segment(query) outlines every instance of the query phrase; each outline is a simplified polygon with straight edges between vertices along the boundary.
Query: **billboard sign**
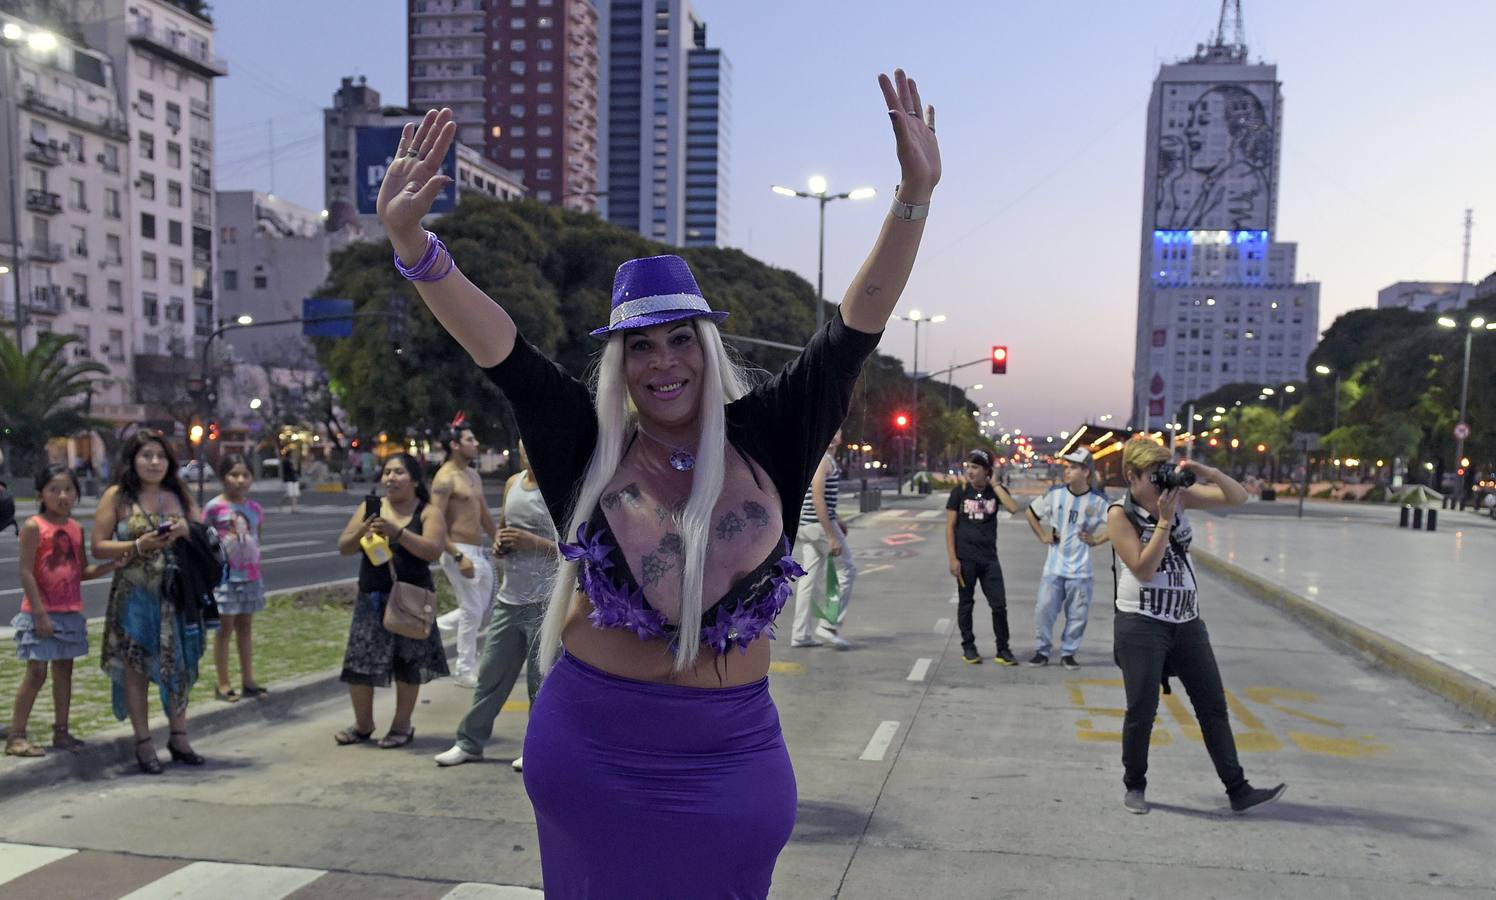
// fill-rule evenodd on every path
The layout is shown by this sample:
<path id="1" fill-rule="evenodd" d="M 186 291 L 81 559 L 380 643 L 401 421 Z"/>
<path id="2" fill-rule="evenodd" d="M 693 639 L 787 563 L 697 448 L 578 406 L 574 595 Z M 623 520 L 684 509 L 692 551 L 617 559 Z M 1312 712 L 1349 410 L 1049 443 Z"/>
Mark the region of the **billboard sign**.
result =
<path id="1" fill-rule="evenodd" d="M 1170 83 L 1160 107 L 1156 168 L 1154 229 L 1170 230 L 1266 231 L 1270 229 L 1277 154 L 1275 83 L 1266 81 L 1221 83 Z"/>
<path id="2" fill-rule="evenodd" d="M 378 193 L 388 167 L 395 157 L 403 127 L 399 126 L 361 126 L 356 128 L 356 163 L 355 172 L 358 213 L 368 215 L 376 215 Z M 456 203 L 456 141 L 450 146 L 440 171 L 451 179 L 433 204 L 432 213 L 439 214 L 453 211 Z"/>

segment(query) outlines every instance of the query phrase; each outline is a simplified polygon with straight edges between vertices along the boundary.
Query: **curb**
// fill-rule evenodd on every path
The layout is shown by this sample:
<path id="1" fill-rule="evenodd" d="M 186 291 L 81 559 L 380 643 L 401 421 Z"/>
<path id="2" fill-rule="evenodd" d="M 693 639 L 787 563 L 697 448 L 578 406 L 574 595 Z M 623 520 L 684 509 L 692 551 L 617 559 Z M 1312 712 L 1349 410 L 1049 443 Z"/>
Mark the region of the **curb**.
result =
<path id="1" fill-rule="evenodd" d="M 1206 568 L 1307 625 L 1320 635 L 1348 647 L 1374 663 L 1439 696 L 1492 725 L 1496 725 L 1496 687 L 1393 639 L 1374 631 L 1212 553 L 1192 547 L 1192 556 L 1204 564 Z"/>

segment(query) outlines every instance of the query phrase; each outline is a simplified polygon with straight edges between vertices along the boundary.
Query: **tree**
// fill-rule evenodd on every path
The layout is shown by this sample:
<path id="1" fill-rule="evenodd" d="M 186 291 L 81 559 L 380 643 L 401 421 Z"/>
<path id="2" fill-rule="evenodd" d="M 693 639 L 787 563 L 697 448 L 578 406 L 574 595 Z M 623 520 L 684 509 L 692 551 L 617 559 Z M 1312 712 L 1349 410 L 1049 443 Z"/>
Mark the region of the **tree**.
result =
<path id="1" fill-rule="evenodd" d="M 46 442 L 53 437 L 69 435 L 100 423 L 87 415 L 85 407 L 95 376 L 107 376 L 108 368 L 95 361 L 73 361 L 70 346 L 78 340 L 77 336 L 48 333 L 39 334 L 36 346 L 23 354 L 9 336 L 0 333 L 0 420 L 3 424 L 4 441 L 8 446 L 7 459 L 12 470 L 22 474 L 30 474 L 38 470 L 46 458 Z"/>

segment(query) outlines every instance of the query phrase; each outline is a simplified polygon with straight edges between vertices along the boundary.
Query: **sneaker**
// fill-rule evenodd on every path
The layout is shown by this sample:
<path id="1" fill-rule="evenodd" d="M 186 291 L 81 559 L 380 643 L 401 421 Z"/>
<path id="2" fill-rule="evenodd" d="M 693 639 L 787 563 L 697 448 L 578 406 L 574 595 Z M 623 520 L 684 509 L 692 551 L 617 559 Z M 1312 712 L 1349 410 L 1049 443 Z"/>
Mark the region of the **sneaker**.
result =
<path id="1" fill-rule="evenodd" d="M 1047 666 L 1049 661 L 1048 655 L 1036 652 L 1026 663 L 1028 666 L 1037 667 Z"/>
<path id="2" fill-rule="evenodd" d="M 459 765 L 470 762 L 481 761 L 483 758 L 482 754 L 473 754 L 466 751 L 459 745 L 454 745 L 451 749 L 435 755 L 434 760 L 440 767 L 447 767 Z"/>
<path id="3" fill-rule="evenodd" d="M 1068 670 L 1077 670 L 1081 667 L 1073 655 L 1064 655 L 1061 660 L 1063 667 Z"/>
<path id="4" fill-rule="evenodd" d="M 1242 814 L 1254 807 L 1264 805 L 1275 801 L 1282 797 L 1287 787 L 1285 783 L 1281 783 L 1273 788 L 1249 788 L 1238 795 L 1230 799 L 1230 804 L 1232 811 L 1238 814 Z"/>
<path id="5" fill-rule="evenodd" d="M 511 768 L 516 772 L 522 772 L 522 757 L 517 757 L 512 761 Z"/>
<path id="6" fill-rule="evenodd" d="M 1145 792 L 1142 790 L 1129 790 L 1125 793 L 1124 800 L 1124 806 L 1130 813 L 1142 815 L 1149 813 L 1149 806 L 1145 798 Z"/>
<path id="7" fill-rule="evenodd" d="M 820 641 L 831 645 L 838 650 L 846 650 L 850 648 L 850 643 L 843 638 L 834 630 L 824 625 L 817 627 L 815 634 Z"/>
<path id="8" fill-rule="evenodd" d="M 982 659 L 975 648 L 963 648 L 963 660 L 969 664 L 980 664 Z"/>
<path id="9" fill-rule="evenodd" d="M 477 687 L 477 678 L 470 674 L 459 674 L 453 678 L 453 685 L 460 688 L 473 689 Z"/>
<path id="10" fill-rule="evenodd" d="M 822 642 L 814 639 L 796 639 L 791 642 L 791 648 L 804 648 L 822 646 Z"/>
<path id="11" fill-rule="evenodd" d="M 1000 665 L 1007 666 L 1016 666 L 1018 662 L 1009 648 L 1003 648 L 998 650 L 994 657 L 994 662 Z"/>

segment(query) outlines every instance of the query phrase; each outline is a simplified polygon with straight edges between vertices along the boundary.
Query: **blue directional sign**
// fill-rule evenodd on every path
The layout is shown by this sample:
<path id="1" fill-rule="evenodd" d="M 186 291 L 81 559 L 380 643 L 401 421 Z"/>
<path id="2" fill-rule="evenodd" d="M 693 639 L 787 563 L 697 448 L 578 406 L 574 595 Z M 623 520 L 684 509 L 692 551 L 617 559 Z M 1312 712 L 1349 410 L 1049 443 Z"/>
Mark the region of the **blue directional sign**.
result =
<path id="1" fill-rule="evenodd" d="M 352 318 L 329 319 L 333 316 L 350 316 L 354 311 L 354 301 L 350 299 L 318 298 L 304 298 L 302 307 L 303 333 L 304 337 L 347 338 L 352 336 L 353 324 Z"/>
<path id="2" fill-rule="evenodd" d="M 388 167 L 395 157 L 403 126 L 361 126 L 356 128 L 356 164 L 355 173 L 357 196 L 357 209 L 360 214 L 376 214 L 378 193 Z M 449 148 L 440 171 L 451 179 L 433 204 L 432 213 L 447 213 L 456 207 L 456 146 L 455 141 Z"/>

